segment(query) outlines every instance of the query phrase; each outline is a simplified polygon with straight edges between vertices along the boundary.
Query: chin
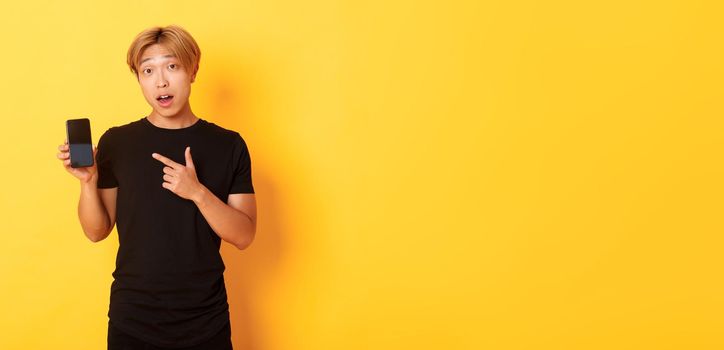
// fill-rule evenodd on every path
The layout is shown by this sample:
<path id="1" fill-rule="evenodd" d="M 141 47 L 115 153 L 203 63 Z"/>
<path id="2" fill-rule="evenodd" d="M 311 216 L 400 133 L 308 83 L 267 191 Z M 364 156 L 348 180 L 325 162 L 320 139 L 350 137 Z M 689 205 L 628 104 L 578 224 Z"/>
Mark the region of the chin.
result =
<path id="1" fill-rule="evenodd" d="M 179 112 L 179 110 L 159 110 L 161 111 L 157 111 L 161 116 L 168 117 L 172 117 L 176 116 Z"/>

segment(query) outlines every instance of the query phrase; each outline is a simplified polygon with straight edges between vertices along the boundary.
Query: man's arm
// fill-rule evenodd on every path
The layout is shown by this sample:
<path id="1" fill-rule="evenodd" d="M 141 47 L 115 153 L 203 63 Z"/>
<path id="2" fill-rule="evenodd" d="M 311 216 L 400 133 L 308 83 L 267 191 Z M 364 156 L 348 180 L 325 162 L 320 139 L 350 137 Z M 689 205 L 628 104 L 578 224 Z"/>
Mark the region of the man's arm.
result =
<path id="1" fill-rule="evenodd" d="M 97 242 L 107 237 L 115 225 L 117 188 L 105 189 L 97 189 L 98 174 L 97 161 L 90 167 L 76 168 L 70 167 L 70 159 L 69 146 L 66 138 L 63 144 L 59 145 L 57 157 L 62 163 L 67 172 L 80 180 L 81 190 L 78 206 L 78 215 L 81 226 L 85 235 L 93 242 Z M 93 149 L 93 156 L 95 160 L 98 151 L 94 144 Z"/>
<path id="2" fill-rule="evenodd" d="M 97 242 L 106 238 L 112 231 L 115 224 L 115 214 L 116 206 L 117 188 L 105 189 L 97 189 L 97 181 L 90 181 L 88 182 L 81 182 L 81 190 L 78 208 L 78 215 L 81 226 L 86 236 L 93 242 Z"/>
<path id="3" fill-rule="evenodd" d="M 182 198 L 189 199 L 195 203 L 210 226 L 222 239 L 232 244 L 241 250 L 247 248 L 253 241 L 256 229 L 256 207 L 255 194 L 251 193 L 237 194 L 229 194 L 228 205 L 224 203 L 202 184 L 198 180 L 191 153 L 190 146 L 185 149 L 185 165 L 180 164 L 158 153 L 152 153 L 152 157 L 165 164 L 162 187 L 166 188 Z"/>
<path id="4" fill-rule="evenodd" d="M 222 201 L 204 186 L 203 186 L 196 196 L 192 198 L 206 220 L 214 231 L 224 240 L 232 244 L 241 250 L 247 248 L 252 242 L 255 236 L 256 228 L 256 205 L 255 194 L 251 193 L 237 194 L 230 194 L 228 198 L 228 205 Z"/>

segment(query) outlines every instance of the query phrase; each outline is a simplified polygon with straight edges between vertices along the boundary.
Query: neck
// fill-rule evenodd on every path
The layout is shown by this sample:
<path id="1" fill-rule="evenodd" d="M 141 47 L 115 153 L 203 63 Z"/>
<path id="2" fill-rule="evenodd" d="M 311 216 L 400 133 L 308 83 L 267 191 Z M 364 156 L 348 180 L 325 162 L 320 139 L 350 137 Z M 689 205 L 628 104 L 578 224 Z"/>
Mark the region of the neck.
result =
<path id="1" fill-rule="evenodd" d="M 166 114 L 161 114 L 154 109 L 147 117 L 148 121 L 157 126 L 162 128 L 173 129 L 185 128 L 192 125 L 199 119 L 191 110 L 188 100 L 186 103 L 178 113 L 170 115 Z"/>

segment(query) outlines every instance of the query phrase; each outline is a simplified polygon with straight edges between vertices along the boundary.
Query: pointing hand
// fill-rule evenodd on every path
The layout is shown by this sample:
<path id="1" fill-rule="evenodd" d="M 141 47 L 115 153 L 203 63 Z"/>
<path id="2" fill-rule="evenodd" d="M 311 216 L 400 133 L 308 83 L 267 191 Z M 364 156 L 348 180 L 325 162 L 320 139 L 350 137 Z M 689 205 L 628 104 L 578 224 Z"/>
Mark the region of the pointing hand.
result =
<path id="1" fill-rule="evenodd" d="M 166 188 L 182 198 L 191 200 L 200 193 L 203 186 L 198 180 L 194 164 L 191 155 L 190 147 L 186 147 L 185 154 L 186 165 L 179 164 L 168 158 L 157 153 L 153 153 L 152 157 L 166 165 L 163 169 L 164 173 L 162 187 Z"/>

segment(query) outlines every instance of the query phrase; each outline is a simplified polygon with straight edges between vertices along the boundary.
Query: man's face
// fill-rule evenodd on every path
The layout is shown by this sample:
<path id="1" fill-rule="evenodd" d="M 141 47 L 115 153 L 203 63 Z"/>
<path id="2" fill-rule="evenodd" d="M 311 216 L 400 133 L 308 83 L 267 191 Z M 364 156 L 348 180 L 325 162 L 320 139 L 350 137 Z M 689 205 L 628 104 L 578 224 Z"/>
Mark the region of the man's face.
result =
<path id="1" fill-rule="evenodd" d="M 191 85 L 195 78 L 194 67 L 182 67 L 181 62 L 164 47 L 155 43 L 143 52 L 138 70 L 138 80 L 146 100 L 154 108 L 154 113 L 168 117 L 177 115 L 188 103 L 188 99 L 190 95 Z M 159 98 L 166 95 L 170 97 L 166 99 Z"/>

